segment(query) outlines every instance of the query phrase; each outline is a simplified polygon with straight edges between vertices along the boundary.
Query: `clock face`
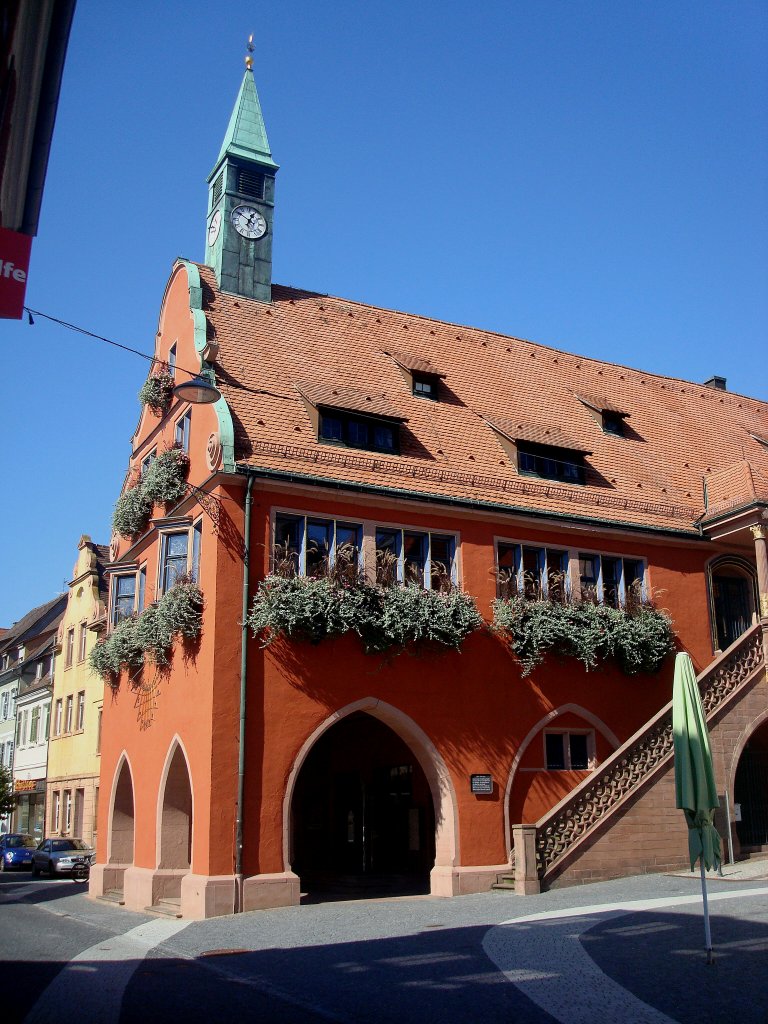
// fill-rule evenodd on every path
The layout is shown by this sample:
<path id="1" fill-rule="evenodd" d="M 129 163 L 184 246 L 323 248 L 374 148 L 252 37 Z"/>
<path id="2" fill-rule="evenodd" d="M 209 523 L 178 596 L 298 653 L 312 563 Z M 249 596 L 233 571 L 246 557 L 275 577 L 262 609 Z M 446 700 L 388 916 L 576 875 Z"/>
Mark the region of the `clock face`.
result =
<path id="1" fill-rule="evenodd" d="M 232 210 L 231 221 L 237 232 L 244 237 L 250 239 L 258 239 L 264 236 L 267 230 L 267 223 L 264 217 L 253 206 L 241 205 Z"/>
<path id="2" fill-rule="evenodd" d="M 215 243 L 220 231 L 222 219 L 221 211 L 217 210 L 214 214 L 209 224 L 207 240 L 208 239 L 208 246 L 213 246 Z"/>

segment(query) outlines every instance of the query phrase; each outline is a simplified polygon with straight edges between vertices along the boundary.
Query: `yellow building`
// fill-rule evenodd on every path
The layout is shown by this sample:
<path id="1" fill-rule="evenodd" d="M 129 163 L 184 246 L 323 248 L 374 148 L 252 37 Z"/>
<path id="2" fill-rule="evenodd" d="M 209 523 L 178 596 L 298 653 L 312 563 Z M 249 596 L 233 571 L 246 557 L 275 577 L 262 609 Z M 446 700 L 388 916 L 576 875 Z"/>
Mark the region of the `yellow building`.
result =
<path id="1" fill-rule="evenodd" d="M 106 590 L 103 568 L 109 559 L 109 548 L 93 543 L 88 535 L 82 535 L 78 547 L 78 555 L 69 589 L 67 606 L 59 628 L 53 687 L 48 756 L 46 834 L 76 836 L 95 844 L 99 789 L 101 719 L 105 684 L 89 668 L 88 655 L 97 638 L 96 627 L 103 621 Z"/>

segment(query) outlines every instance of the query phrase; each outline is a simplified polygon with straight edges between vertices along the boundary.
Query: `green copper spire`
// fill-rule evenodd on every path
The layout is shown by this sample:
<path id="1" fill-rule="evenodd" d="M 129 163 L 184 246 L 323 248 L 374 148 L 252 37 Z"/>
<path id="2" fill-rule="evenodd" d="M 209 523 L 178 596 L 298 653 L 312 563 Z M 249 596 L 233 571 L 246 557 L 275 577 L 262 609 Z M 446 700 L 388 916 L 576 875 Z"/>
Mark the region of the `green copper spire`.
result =
<path id="1" fill-rule="evenodd" d="M 248 65 L 239 92 L 215 166 L 217 168 L 225 156 L 232 156 L 256 161 L 262 166 L 276 170 L 278 166 L 273 161 L 257 91 L 250 66 Z"/>

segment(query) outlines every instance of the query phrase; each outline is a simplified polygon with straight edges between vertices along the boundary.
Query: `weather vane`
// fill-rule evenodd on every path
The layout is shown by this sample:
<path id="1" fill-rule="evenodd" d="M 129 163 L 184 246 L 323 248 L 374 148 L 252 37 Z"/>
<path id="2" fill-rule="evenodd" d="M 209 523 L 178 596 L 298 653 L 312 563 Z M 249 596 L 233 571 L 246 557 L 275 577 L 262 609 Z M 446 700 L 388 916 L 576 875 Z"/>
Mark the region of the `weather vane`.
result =
<path id="1" fill-rule="evenodd" d="M 253 59 L 252 54 L 255 48 L 253 42 L 253 33 L 249 37 L 247 45 L 248 54 L 246 55 L 245 60 L 246 69 L 252 72 Z"/>

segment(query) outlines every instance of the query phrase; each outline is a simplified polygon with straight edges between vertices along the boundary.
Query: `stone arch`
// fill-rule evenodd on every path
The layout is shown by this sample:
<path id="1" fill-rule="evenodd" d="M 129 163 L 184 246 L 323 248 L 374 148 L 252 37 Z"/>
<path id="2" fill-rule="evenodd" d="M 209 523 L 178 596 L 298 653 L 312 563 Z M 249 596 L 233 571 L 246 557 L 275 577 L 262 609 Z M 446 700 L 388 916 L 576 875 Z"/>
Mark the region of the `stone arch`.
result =
<path id="1" fill-rule="evenodd" d="M 291 810 L 299 774 L 310 752 L 321 737 L 333 726 L 354 713 L 363 712 L 385 724 L 409 747 L 425 775 L 431 794 L 435 818 L 435 863 L 432 877 L 434 881 L 441 871 L 452 868 L 459 863 L 459 844 L 457 802 L 453 782 L 444 760 L 432 741 L 415 721 L 399 709 L 376 698 L 370 697 L 354 702 L 328 716 L 307 738 L 297 754 L 288 777 L 283 804 L 283 856 L 285 872 L 291 871 L 292 852 Z"/>
<path id="2" fill-rule="evenodd" d="M 510 812 L 510 802 L 514 781 L 522 758 L 529 745 L 541 731 L 558 718 L 565 714 L 575 714 L 595 727 L 615 750 L 621 745 L 619 739 L 598 716 L 577 704 L 568 703 L 550 711 L 545 715 L 529 730 L 518 749 L 509 772 L 504 797 L 504 825 L 506 849 L 510 852 L 512 847 Z"/>
<path id="3" fill-rule="evenodd" d="M 127 865 L 133 863 L 134 853 L 135 817 L 133 774 L 127 754 L 123 752 L 118 761 L 113 778 L 109 815 L 107 860 L 109 864 Z"/>
<path id="4" fill-rule="evenodd" d="M 731 554 L 723 554 L 715 557 L 708 561 L 706 568 L 707 591 L 713 651 L 726 649 L 735 640 L 726 638 L 723 634 L 723 626 L 718 620 L 718 583 L 731 578 L 745 580 L 745 594 L 748 605 L 746 612 L 743 633 L 756 619 L 758 605 L 757 576 L 755 566 L 746 558 Z"/>
<path id="5" fill-rule="evenodd" d="M 193 792 L 188 757 L 179 736 L 175 736 L 171 742 L 158 789 L 157 856 L 158 868 L 189 870 L 191 866 L 193 823 Z"/>
<path id="6" fill-rule="evenodd" d="M 741 806 L 741 821 L 734 826 L 740 847 L 765 849 L 768 844 L 768 709 L 763 709 L 742 732 L 734 746 L 728 781 L 729 797 L 733 806 L 738 802 Z M 757 749 L 752 749 L 752 742 L 759 735 Z"/>

